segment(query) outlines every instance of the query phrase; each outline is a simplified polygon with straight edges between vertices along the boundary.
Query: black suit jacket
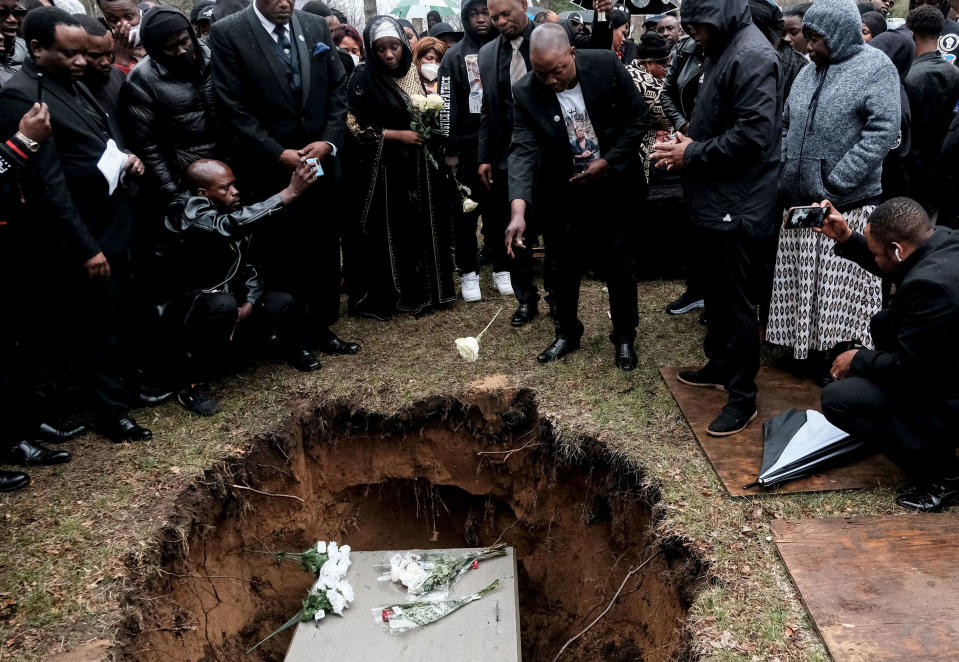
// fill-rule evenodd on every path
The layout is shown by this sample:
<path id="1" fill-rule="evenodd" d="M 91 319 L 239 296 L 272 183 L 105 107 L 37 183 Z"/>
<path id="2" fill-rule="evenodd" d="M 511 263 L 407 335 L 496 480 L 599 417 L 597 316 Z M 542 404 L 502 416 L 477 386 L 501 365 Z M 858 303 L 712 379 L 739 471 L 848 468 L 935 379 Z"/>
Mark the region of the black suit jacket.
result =
<path id="1" fill-rule="evenodd" d="M 499 74 L 501 67 L 500 58 L 504 56 L 503 37 L 499 35 L 479 50 L 478 61 L 483 91 L 478 147 L 478 163 L 488 163 L 499 169 L 504 169 L 507 165 L 507 154 L 512 132 L 511 100 L 503 97 L 500 90 L 507 87 L 508 81 L 501 80 Z M 581 49 L 611 49 L 612 35 L 608 22 L 594 23 L 592 33 L 575 32 L 568 21 L 561 21 L 561 25 L 566 29 L 572 44 Z M 529 69 L 529 35 L 535 27 L 530 20 L 525 42 L 520 48 Z"/>
<path id="2" fill-rule="evenodd" d="M 254 181 L 272 192 L 289 174 L 277 161 L 284 149 L 300 149 L 313 142 L 326 140 L 338 149 L 342 146 L 347 108 L 344 70 L 326 23 L 321 17 L 295 10 L 290 25 L 290 39 L 296 48 L 301 72 L 301 90 L 298 96 L 290 87 L 283 64 L 275 53 L 272 37 L 265 31 L 251 6 L 215 23 L 210 36 L 214 80 L 221 118 L 237 134 L 236 161 L 239 168 L 256 177 Z M 335 176 L 336 160 L 331 156 L 323 166 L 328 176 Z M 320 42 L 327 47 L 323 52 L 314 54 Z"/>
<path id="3" fill-rule="evenodd" d="M 508 164 L 510 200 L 519 199 L 545 205 L 551 201 L 560 204 L 563 196 L 557 193 L 570 185 L 568 181 L 573 174 L 573 153 L 560 105 L 554 92 L 540 82 L 533 73 L 529 73 L 513 87 L 514 105 L 514 126 Z M 612 50 L 585 50 L 576 53 L 577 73 L 588 115 L 598 138 L 601 157 L 609 163 L 610 169 L 605 179 L 627 182 L 632 187 L 646 186 L 639 155 L 641 142 L 645 132 L 654 128 L 654 123 L 647 106 L 624 67 Z M 537 177 L 540 190 L 549 194 L 539 195 L 534 191 Z M 633 194 L 624 190 L 621 195 L 625 198 Z"/>
<path id="4" fill-rule="evenodd" d="M 44 82 L 44 101 L 48 104 L 53 133 L 27 165 L 23 177 L 26 199 L 37 222 L 51 223 L 54 235 L 43 238 L 67 242 L 86 260 L 102 251 L 109 256 L 122 254 L 129 250 L 132 228 L 132 220 L 127 196 L 121 186 L 110 197 L 107 182 L 96 166 L 111 137 L 123 149 L 122 135 L 114 119 L 101 109 L 88 90 L 80 83 L 73 83 L 76 90 L 100 116 L 99 124 L 87 113 L 67 87 L 46 75 Z M 35 103 L 37 91 L 37 67 L 31 59 L 0 91 L 0 125 L 7 134 L 15 132 L 20 119 Z"/>

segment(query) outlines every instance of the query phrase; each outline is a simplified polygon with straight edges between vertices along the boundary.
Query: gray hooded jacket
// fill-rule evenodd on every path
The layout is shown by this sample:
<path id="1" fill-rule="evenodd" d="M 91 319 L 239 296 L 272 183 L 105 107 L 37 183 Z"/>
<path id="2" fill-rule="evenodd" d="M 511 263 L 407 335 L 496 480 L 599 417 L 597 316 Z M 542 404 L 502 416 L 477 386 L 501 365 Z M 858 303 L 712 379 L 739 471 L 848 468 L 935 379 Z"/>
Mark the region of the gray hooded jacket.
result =
<path id="1" fill-rule="evenodd" d="M 821 35 L 830 53 L 831 63 L 823 68 L 809 63 L 796 77 L 784 111 L 782 166 L 779 179 L 779 189 L 784 206 L 807 205 L 827 198 L 841 210 L 855 208 L 881 194 L 882 162 L 897 140 L 900 132 L 900 95 L 898 70 L 886 55 L 877 49 L 869 48 L 863 42 L 860 17 L 855 5 L 847 0 L 817 0 L 804 16 L 803 25 Z"/>

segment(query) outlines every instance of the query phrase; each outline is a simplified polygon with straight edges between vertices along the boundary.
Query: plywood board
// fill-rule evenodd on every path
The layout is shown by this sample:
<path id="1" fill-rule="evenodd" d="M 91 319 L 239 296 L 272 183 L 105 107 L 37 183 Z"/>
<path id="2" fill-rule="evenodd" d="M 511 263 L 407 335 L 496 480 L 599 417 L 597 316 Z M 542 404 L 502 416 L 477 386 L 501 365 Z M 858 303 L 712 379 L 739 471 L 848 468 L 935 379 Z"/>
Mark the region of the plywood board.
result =
<path id="1" fill-rule="evenodd" d="M 857 460 L 847 465 L 831 468 L 820 474 L 789 482 L 771 489 L 757 488 L 743 490 L 744 486 L 754 481 L 761 468 L 763 449 L 763 422 L 790 408 L 820 410 L 820 388 L 807 379 L 802 379 L 770 367 L 762 367 L 758 376 L 758 418 L 743 432 L 730 437 L 720 438 L 711 437 L 706 432 L 707 426 L 720 412 L 727 400 L 729 394 L 717 390 L 690 386 L 680 383 L 676 377 L 678 372 L 688 368 L 662 368 L 661 374 L 686 418 L 691 429 L 729 494 L 733 496 L 753 495 L 768 492 L 788 493 L 821 491 L 869 487 L 880 485 L 894 485 L 906 480 L 901 471 L 882 455 L 875 455 Z"/>
<path id="2" fill-rule="evenodd" d="M 468 596 L 500 578 L 501 584 L 497 590 L 433 624 L 395 636 L 373 621 L 373 609 L 406 601 L 406 593 L 389 582 L 378 582 L 382 571 L 375 566 L 386 564 L 391 553 L 382 551 L 351 552 L 352 565 L 346 578 L 354 589 L 355 600 L 342 618 L 331 614 L 318 623 L 302 623 L 298 625 L 284 662 L 313 662 L 320 660 L 387 662 L 482 662 L 490 659 L 499 662 L 520 662 L 519 607 L 514 550 L 510 547 L 505 555 L 480 562 L 478 568 L 469 571 L 455 584 L 451 597 Z M 470 551 L 458 549 L 450 552 Z"/>
<path id="3" fill-rule="evenodd" d="M 870 662 L 884 660 L 952 661 L 959 659 L 959 513 L 806 520 L 774 520 L 771 525 L 777 548 L 835 662 Z"/>

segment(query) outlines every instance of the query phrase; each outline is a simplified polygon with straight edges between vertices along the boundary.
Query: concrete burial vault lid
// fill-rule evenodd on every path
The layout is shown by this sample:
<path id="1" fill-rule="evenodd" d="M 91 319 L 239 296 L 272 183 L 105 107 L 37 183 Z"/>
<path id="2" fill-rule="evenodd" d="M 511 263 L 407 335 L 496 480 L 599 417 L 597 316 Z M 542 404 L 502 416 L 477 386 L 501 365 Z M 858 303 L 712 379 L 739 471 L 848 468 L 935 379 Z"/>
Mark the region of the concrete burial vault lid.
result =
<path id="1" fill-rule="evenodd" d="M 317 623 L 299 623 L 284 662 L 315 662 L 319 660 L 386 662 L 446 662 L 453 660 L 460 662 L 517 662 L 521 660 L 519 629 L 519 611 L 514 550 L 510 546 L 506 555 L 480 562 L 478 569 L 468 571 L 453 587 L 449 597 L 456 598 L 471 594 L 485 587 L 498 578 L 501 583 L 497 590 L 430 625 L 400 634 L 391 634 L 373 620 L 372 609 L 406 601 L 406 592 L 396 585 L 378 581 L 381 571 L 374 566 L 387 564 L 392 551 L 351 552 L 352 565 L 346 578 L 354 589 L 355 600 L 342 618 L 331 614 Z M 446 550 L 452 553 L 471 551 L 467 549 Z"/>

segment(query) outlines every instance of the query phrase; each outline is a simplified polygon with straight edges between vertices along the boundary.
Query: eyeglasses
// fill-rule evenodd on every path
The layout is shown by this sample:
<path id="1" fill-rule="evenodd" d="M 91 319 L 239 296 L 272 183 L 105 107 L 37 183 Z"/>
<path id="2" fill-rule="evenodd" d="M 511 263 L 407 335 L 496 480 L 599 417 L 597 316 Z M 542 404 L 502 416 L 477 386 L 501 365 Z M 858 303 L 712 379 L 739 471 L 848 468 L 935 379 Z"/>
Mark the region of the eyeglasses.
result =
<path id="1" fill-rule="evenodd" d="M 10 9 L 0 8 L 0 21 L 8 19 L 11 15 L 19 21 L 23 19 L 27 12 L 27 10 L 20 8 Z"/>

